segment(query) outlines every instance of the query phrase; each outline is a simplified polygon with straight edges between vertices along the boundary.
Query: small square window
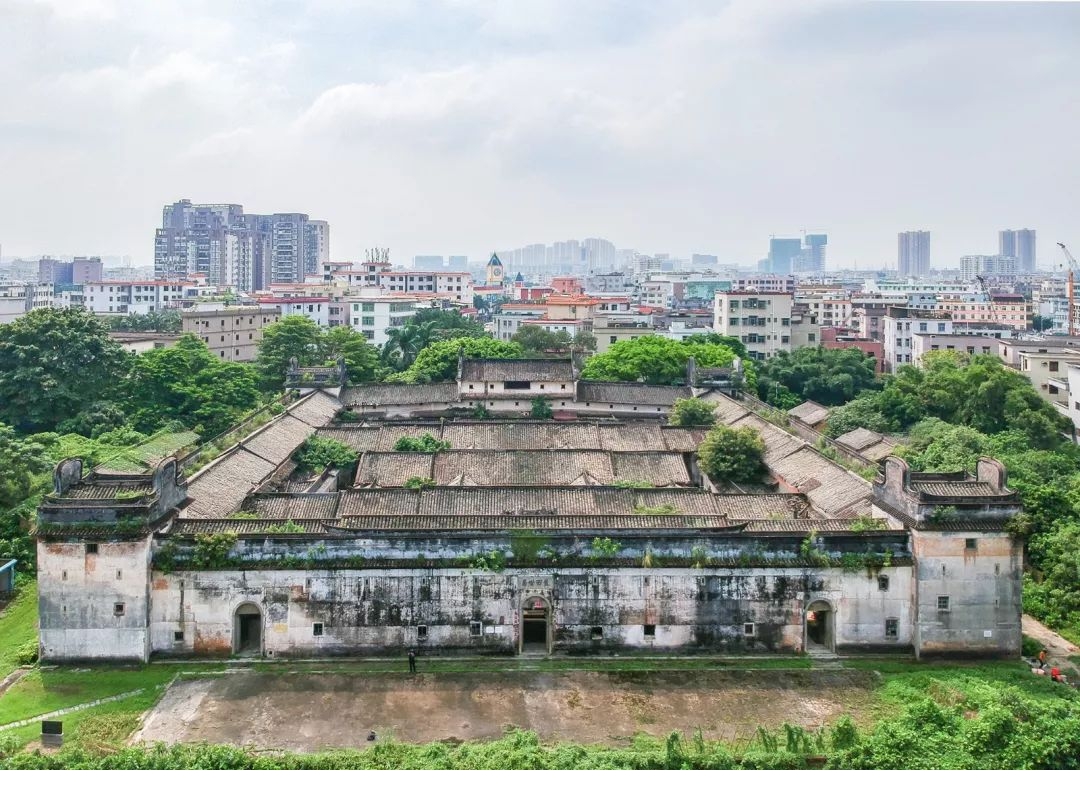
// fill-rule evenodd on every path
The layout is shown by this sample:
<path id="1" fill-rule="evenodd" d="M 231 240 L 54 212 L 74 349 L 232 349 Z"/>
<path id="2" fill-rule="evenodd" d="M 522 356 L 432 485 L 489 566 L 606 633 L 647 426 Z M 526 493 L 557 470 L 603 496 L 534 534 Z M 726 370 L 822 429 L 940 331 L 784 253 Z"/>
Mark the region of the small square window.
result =
<path id="1" fill-rule="evenodd" d="M 125 603 L 114 603 L 114 616 L 120 617 L 125 615 Z"/>
<path id="2" fill-rule="evenodd" d="M 885 622 L 885 639 L 898 639 L 898 619 L 894 618 L 888 618 Z"/>
<path id="3" fill-rule="evenodd" d="M 655 638 L 656 632 L 656 626 L 653 624 L 647 624 L 643 626 L 644 632 L 644 636 L 647 638 Z"/>
<path id="4" fill-rule="evenodd" d="M 86 543 L 86 554 L 98 554 L 98 543 Z"/>
<path id="5" fill-rule="evenodd" d="M 591 640 L 603 640 L 603 628 L 598 626 L 590 627 L 590 636 Z"/>
<path id="6" fill-rule="evenodd" d="M 755 623 L 744 623 L 743 628 L 743 635 L 746 637 L 753 637 L 755 634 Z"/>
<path id="7" fill-rule="evenodd" d="M 473 621 L 475 622 L 470 622 L 470 635 L 474 637 L 479 637 L 482 633 L 482 623 L 478 621 Z"/>
<path id="8" fill-rule="evenodd" d="M 315 622 L 317 623 L 313 623 L 313 636 L 322 636 L 324 631 L 324 624 L 320 622 Z"/>
<path id="9" fill-rule="evenodd" d="M 173 637 L 175 642 L 182 642 L 184 639 L 184 633 L 181 629 L 180 631 L 174 631 Z"/>
<path id="10" fill-rule="evenodd" d="M 950 611 L 950 597 L 946 596 L 939 596 L 937 599 L 937 607 L 938 611 L 945 612 Z"/>
<path id="11" fill-rule="evenodd" d="M 417 640 L 426 640 L 428 633 L 428 627 L 425 625 L 417 625 Z"/>
<path id="12" fill-rule="evenodd" d="M 879 575 L 877 579 L 878 583 L 878 587 L 879 591 L 889 591 L 889 577 L 886 575 Z"/>
<path id="13" fill-rule="evenodd" d="M 971 551 L 976 550 L 977 546 L 977 538 L 970 537 L 965 539 L 965 550 Z"/>

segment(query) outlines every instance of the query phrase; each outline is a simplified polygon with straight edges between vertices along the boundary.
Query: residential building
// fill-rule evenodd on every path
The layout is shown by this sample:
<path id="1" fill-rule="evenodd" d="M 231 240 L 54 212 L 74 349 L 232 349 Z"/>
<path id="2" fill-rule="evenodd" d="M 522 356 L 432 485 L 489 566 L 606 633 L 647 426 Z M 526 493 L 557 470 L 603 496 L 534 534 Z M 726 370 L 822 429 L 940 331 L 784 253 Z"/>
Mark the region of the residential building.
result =
<path id="1" fill-rule="evenodd" d="M 967 255 L 960 258 L 960 278 L 966 281 L 970 281 L 980 277 L 997 276 L 1015 274 L 1017 269 L 1017 260 L 1014 256 L 1000 255 Z"/>
<path id="2" fill-rule="evenodd" d="M 329 261 L 330 247 L 329 225 L 327 221 L 309 219 L 306 226 L 307 230 L 305 247 L 307 254 L 305 265 L 305 275 L 315 275 L 319 274 L 324 264 Z"/>
<path id="3" fill-rule="evenodd" d="M 84 284 L 98 282 L 102 280 L 103 267 L 101 257 L 74 257 L 72 263 L 72 274 L 71 281 L 75 284 Z"/>
<path id="4" fill-rule="evenodd" d="M 875 372 L 884 374 L 884 341 L 864 339 L 853 330 L 827 326 L 822 326 L 821 331 L 820 345 L 827 349 L 856 349 L 875 360 Z"/>
<path id="5" fill-rule="evenodd" d="M 1012 338 L 999 341 L 997 351 L 999 357 L 1007 365 L 1019 371 L 1021 364 L 1021 354 L 1048 354 L 1059 353 L 1065 349 L 1080 349 L 1080 337 L 1056 337 L 1035 340 Z"/>
<path id="6" fill-rule="evenodd" d="M 1040 396 L 1052 404 L 1064 415 L 1071 419 L 1073 415 L 1069 412 L 1070 390 L 1068 376 L 1068 365 L 1080 363 L 1080 349 L 1066 347 L 1056 350 L 1023 349 L 1015 353 L 1020 363 L 1017 370 L 1031 381 L 1033 387 Z"/>
<path id="7" fill-rule="evenodd" d="M 375 346 L 381 348 L 388 340 L 387 331 L 404 325 L 423 305 L 424 298 L 402 294 L 395 295 L 369 294 L 364 290 L 364 294 L 344 297 L 340 302 L 349 316 L 348 324 L 355 330 L 361 332 L 367 340 Z"/>
<path id="8" fill-rule="evenodd" d="M 1021 273 L 1028 274 L 1034 273 L 1036 269 L 1036 231 L 1032 229 L 1022 229 L 1018 230 L 1003 230 L 999 232 L 999 255 L 1007 257 L 1016 258 L 1016 270 Z"/>
<path id="9" fill-rule="evenodd" d="M 181 307 L 185 297 L 185 284 L 174 280 L 142 280 L 131 282 L 104 282 L 82 285 L 82 305 L 87 309 L 97 314 L 138 314 L 143 315 L 168 309 L 177 309 Z"/>
<path id="10" fill-rule="evenodd" d="M 1066 368 L 1066 377 L 1068 392 L 1068 399 L 1067 412 L 1079 436 L 1080 434 L 1080 361 L 1076 362 L 1069 362 Z"/>
<path id="11" fill-rule="evenodd" d="M 885 372 L 894 373 L 900 366 L 916 363 L 914 337 L 921 334 L 943 337 L 962 334 L 998 338 L 1012 338 L 1016 330 L 1005 324 L 955 321 L 951 313 L 923 311 L 904 307 L 889 307 L 884 320 L 884 330 Z M 928 351 L 924 344 L 923 351 Z"/>
<path id="12" fill-rule="evenodd" d="M 132 354 L 137 355 L 156 349 L 167 348 L 173 345 L 180 339 L 180 335 L 155 332 L 109 332 L 109 337 L 121 345 L 125 350 Z"/>
<path id="13" fill-rule="evenodd" d="M 428 293 L 447 300 L 472 305 L 474 291 L 472 277 L 468 271 L 443 271 L 406 270 L 398 268 L 380 271 L 377 275 L 379 286 L 388 292 L 415 293 Z"/>
<path id="14" fill-rule="evenodd" d="M 20 282 L 0 282 L 0 323 L 9 323 L 21 316 L 35 309 L 50 308 L 54 306 L 54 284 L 46 282 Z"/>
<path id="15" fill-rule="evenodd" d="M 797 270 L 801 273 L 817 277 L 824 276 L 826 264 L 826 248 L 828 239 L 826 234 L 806 234 L 803 239 L 804 243 L 797 264 Z"/>
<path id="16" fill-rule="evenodd" d="M 898 259 L 897 272 L 901 277 L 920 278 L 926 276 L 930 269 L 930 231 L 909 231 L 898 234 Z"/>
<path id="17" fill-rule="evenodd" d="M 225 306 L 215 309 L 203 309 L 182 312 L 182 329 L 184 333 L 191 333 L 202 339 L 209 349 L 221 359 L 240 362 L 248 362 L 254 360 L 257 354 L 257 348 L 266 327 L 279 321 L 282 316 L 281 310 L 276 307 L 252 306 Z"/>
<path id="18" fill-rule="evenodd" d="M 932 332 L 913 333 L 911 337 L 912 343 L 912 365 L 923 366 L 924 357 L 928 352 L 946 350 L 974 356 L 997 356 L 1000 338 L 991 334 L 939 333 L 936 330 Z"/>
<path id="19" fill-rule="evenodd" d="M 816 318 L 805 305 L 795 303 L 793 295 L 785 293 L 749 292 L 717 292 L 714 303 L 714 319 L 713 330 L 718 334 L 736 337 L 747 346 L 749 355 L 755 359 L 768 359 L 780 352 L 819 344 L 820 328 Z"/>
<path id="20" fill-rule="evenodd" d="M 259 306 L 279 311 L 282 317 L 297 315 L 302 315 L 322 327 L 328 327 L 330 323 L 330 296 L 314 295 L 280 295 L 258 296 L 256 300 Z"/>

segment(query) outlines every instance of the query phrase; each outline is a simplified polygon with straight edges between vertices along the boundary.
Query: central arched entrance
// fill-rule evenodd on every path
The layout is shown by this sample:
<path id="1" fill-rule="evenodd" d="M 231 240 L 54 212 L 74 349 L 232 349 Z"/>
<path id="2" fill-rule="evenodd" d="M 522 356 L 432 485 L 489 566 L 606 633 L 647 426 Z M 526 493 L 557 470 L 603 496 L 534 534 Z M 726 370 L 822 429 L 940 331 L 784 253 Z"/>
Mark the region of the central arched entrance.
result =
<path id="1" fill-rule="evenodd" d="M 550 652 L 551 646 L 550 605 L 543 597 L 534 596 L 526 598 L 522 604 L 521 615 L 521 629 L 519 653 L 539 653 L 546 654 Z"/>
<path id="2" fill-rule="evenodd" d="M 252 603 L 246 603 L 239 606 L 235 611 L 233 625 L 233 651 L 235 655 L 258 656 L 262 654 L 262 616 L 260 608 Z"/>
<path id="3" fill-rule="evenodd" d="M 808 653 L 814 652 L 833 651 L 834 647 L 834 612 L 832 606 L 824 600 L 817 600 L 808 605 L 806 613 L 806 648 Z"/>

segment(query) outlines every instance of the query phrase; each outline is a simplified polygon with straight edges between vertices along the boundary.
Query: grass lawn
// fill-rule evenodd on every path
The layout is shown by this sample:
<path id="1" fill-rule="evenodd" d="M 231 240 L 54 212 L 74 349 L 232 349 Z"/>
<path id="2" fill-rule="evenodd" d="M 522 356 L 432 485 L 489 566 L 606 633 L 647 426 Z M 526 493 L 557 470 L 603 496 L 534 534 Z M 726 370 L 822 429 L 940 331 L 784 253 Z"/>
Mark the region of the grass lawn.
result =
<path id="1" fill-rule="evenodd" d="M 17 668 L 17 654 L 21 648 L 34 642 L 37 636 L 37 586 L 35 581 L 21 587 L 15 599 L 0 615 L 0 680 Z"/>

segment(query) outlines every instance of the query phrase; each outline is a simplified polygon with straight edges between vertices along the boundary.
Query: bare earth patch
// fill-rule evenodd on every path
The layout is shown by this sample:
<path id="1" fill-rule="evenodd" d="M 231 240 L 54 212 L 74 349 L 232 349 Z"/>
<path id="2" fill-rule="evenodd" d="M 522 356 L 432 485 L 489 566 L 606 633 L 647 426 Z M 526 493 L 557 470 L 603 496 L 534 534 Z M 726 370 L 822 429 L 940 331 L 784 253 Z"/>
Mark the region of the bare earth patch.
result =
<path id="1" fill-rule="evenodd" d="M 147 717 L 134 741 L 175 743 L 200 741 L 307 752 L 330 748 L 366 746 L 368 733 L 373 730 L 379 738 L 416 743 L 494 739 L 511 726 L 534 730 L 546 741 L 622 744 L 638 733 L 665 735 L 676 729 L 688 735 L 700 728 L 706 739 L 748 739 L 759 725 L 775 729 L 786 721 L 812 730 L 846 713 L 859 722 L 869 711 L 875 676 L 869 672 L 804 670 L 739 672 L 617 672 L 378 674 L 320 674 L 242 672 L 216 678 L 176 682 Z"/>

